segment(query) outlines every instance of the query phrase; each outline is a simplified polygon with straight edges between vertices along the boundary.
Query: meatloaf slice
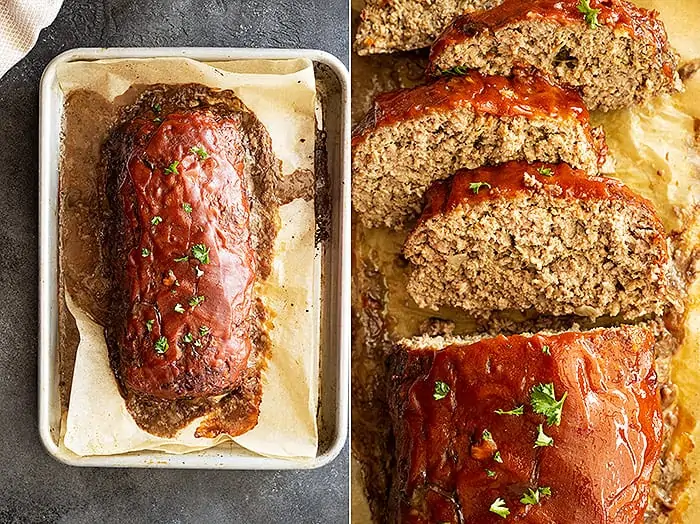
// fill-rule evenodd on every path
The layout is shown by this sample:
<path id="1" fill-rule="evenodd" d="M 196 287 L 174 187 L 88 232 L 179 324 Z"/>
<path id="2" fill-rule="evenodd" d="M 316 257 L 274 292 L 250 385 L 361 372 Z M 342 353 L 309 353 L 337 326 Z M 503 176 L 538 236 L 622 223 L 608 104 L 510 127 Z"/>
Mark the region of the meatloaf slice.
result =
<path id="1" fill-rule="evenodd" d="M 199 85 L 177 86 L 151 86 L 136 105 L 129 108 L 104 145 L 103 156 L 110 215 L 105 240 L 110 257 L 113 286 L 110 321 L 105 329 L 113 367 L 125 390 L 159 399 L 192 399 L 221 395 L 239 387 L 244 378 L 250 384 L 251 372 L 261 361 L 255 342 L 258 320 L 254 283 L 268 274 L 266 257 L 276 228 L 264 199 L 275 168 L 270 139 L 265 128 L 231 91 L 215 91 Z M 257 403 L 252 417 L 252 426 L 257 419 Z"/>
<path id="2" fill-rule="evenodd" d="M 426 2 L 422 0 L 367 0 L 361 14 L 355 41 L 355 51 L 361 55 L 410 50 L 429 47 L 440 33 L 451 20 L 462 13 L 492 8 L 503 0 L 442 0 L 438 2 Z"/>
<path id="3" fill-rule="evenodd" d="M 428 191 L 426 209 L 404 245 L 404 253 L 413 266 L 407 290 L 419 306 L 432 309 L 445 305 L 461 308 L 476 317 L 488 318 L 493 312 L 506 310 L 535 311 L 540 314 L 594 317 L 620 315 L 630 319 L 661 312 L 672 296 L 673 276 L 664 229 L 651 204 L 615 179 L 589 176 L 566 165 L 509 163 L 501 166 L 461 171 L 448 181 L 436 184 Z"/>
<path id="4" fill-rule="evenodd" d="M 558 87 L 539 75 L 517 75 L 511 78 L 487 76 L 474 72 L 463 77 L 442 79 L 428 85 L 386 93 L 376 98 L 373 108 L 353 132 L 353 204 L 364 224 L 370 227 L 382 226 L 399 227 L 421 212 L 424 192 L 432 182 L 446 178 L 457 170 L 516 160 L 557 162 L 564 161 L 593 174 L 597 172 L 606 152 L 605 140 L 601 129 L 591 129 L 588 112 L 577 92 Z"/>
<path id="5" fill-rule="evenodd" d="M 515 66 L 532 66 L 550 75 L 559 83 L 579 89 L 589 109 L 611 110 L 641 103 L 659 94 L 675 92 L 682 87 L 677 72 L 678 58 L 669 45 L 665 29 L 656 12 L 641 9 L 624 0 L 590 0 L 590 10 L 588 0 L 508 0 L 491 11 L 463 15 L 454 20 L 432 47 L 429 70 L 433 75 L 475 68 L 485 74 L 509 75 Z"/>
<path id="6" fill-rule="evenodd" d="M 625 325 L 619 328 L 464 340 L 436 338 L 411 339 L 400 342 L 391 360 L 390 411 L 394 430 L 396 463 L 390 506 L 396 522 L 425 523 L 497 523 L 505 520 L 534 523 L 641 524 L 648 498 L 651 476 L 661 452 L 663 425 L 654 362 L 654 337 L 648 328 Z"/>

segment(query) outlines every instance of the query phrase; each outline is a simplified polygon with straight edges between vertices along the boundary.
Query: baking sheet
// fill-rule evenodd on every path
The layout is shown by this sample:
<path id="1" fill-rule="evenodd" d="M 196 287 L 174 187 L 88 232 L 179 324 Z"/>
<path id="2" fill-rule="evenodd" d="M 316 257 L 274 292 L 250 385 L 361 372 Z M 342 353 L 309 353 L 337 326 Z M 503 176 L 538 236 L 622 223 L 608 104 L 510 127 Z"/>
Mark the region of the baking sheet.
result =
<path id="1" fill-rule="evenodd" d="M 272 356 L 263 375 L 263 394 L 259 423 L 252 431 L 233 439 L 238 444 L 261 455 L 293 458 L 316 456 L 318 441 L 317 427 L 320 289 L 320 257 L 314 242 L 315 222 L 314 201 L 298 199 L 280 208 L 282 228 L 275 242 L 271 275 L 260 294 L 275 319 L 271 332 Z M 195 82 L 224 89 L 232 89 L 266 126 L 272 138 L 274 152 L 282 162 L 283 176 L 298 170 L 313 170 L 316 101 L 313 67 L 309 60 L 225 62 L 212 65 L 178 58 L 174 59 L 121 60 L 66 63 L 57 68 L 58 81 L 64 94 L 75 89 L 90 89 L 111 101 L 135 84 Z M 110 370 L 102 330 L 68 298 L 68 305 L 77 322 L 80 338 L 63 443 L 69 450 L 79 455 L 105 455 L 144 450 L 186 453 L 211 447 L 230 439 L 225 435 L 213 440 L 194 438 L 197 420 L 172 439 L 155 437 L 139 429 L 127 411 Z M 306 333 L 304 337 L 289 336 L 293 331 Z"/>

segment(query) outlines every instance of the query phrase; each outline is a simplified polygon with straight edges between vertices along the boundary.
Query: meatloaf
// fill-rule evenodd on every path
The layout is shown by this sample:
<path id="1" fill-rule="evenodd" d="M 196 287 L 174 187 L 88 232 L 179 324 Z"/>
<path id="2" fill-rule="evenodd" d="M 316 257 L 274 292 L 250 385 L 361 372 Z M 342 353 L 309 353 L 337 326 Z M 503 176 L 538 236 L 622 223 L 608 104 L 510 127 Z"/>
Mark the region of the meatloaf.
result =
<path id="1" fill-rule="evenodd" d="M 559 83 L 579 89 L 589 109 L 611 110 L 645 102 L 655 96 L 680 90 L 681 84 L 677 72 L 678 58 L 669 45 L 665 29 L 656 12 L 641 9 L 624 0 L 567 0 L 506 0 L 503 4 L 489 11 L 463 15 L 454 20 L 433 45 L 430 58 L 429 72 L 434 75 L 475 68 L 485 74 L 509 75 L 515 66 L 532 66 L 550 75 Z"/>
<path id="2" fill-rule="evenodd" d="M 494 312 L 511 310 L 530 311 L 548 315 L 577 315 L 586 317 L 615 316 L 631 319 L 662 312 L 665 305 L 673 300 L 676 274 L 672 269 L 664 229 L 651 204 L 615 179 L 588 175 L 565 164 L 553 164 L 513 162 L 499 166 L 459 171 L 454 177 L 431 187 L 426 197 L 426 207 L 418 223 L 405 241 L 404 254 L 413 266 L 407 290 L 419 306 L 436 310 L 443 305 L 458 307 L 476 317 L 487 318 Z"/>
<path id="3" fill-rule="evenodd" d="M 663 427 L 654 361 L 654 337 L 650 330 L 641 326 L 626 326 L 610 329 L 475 339 L 420 338 L 401 341 L 391 362 L 392 380 L 389 399 L 396 446 L 396 463 L 391 508 L 397 522 L 426 523 L 497 523 L 505 519 L 533 523 L 642 524 L 648 499 L 651 476 L 661 453 Z"/>
<path id="4" fill-rule="evenodd" d="M 515 160 L 558 162 L 565 161 L 592 174 L 597 173 L 607 151 L 602 129 L 591 129 L 588 112 L 577 92 L 558 87 L 539 75 L 517 75 L 511 78 L 486 76 L 473 72 L 465 76 L 440 80 L 428 85 L 386 93 L 376 98 L 373 108 L 354 131 L 352 144 L 353 206 L 367 227 L 386 226 L 396 228 L 421 212 L 424 193 L 432 182 L 446 178 L 460 168 L 473 168 Z"/>
<path id="5" fill-rule="evenodd" d="M 462 13 L 491 8 L 503 0 L 442 0 L 438 2 L 427 2 L 423 0 L 367 0 L 361 14 L 355 42 L 355 50 L 361 55 L 411 50 L 430 46 L 449 21 Z"/>
<path id="6" fill-rule="evenodd" d="M 268 178 L 275 174 L 270 139 L 265 128 L 231 91 L 217 91 L 196 85 L 153 86 L 122 116 L 122 122 L 113 129 L 103 148 L 106 194 L 111 213 L 104 239 L 110 254 L 112 282 L 111 320 L 105 328 L 112 364 L 123 389 L 154 399 L 180 400 L 218 396 L 236 389 L 243 379 L 256 393 L 253 417 L 248 411 L 249 427 L 256 424 L 260 393 L 257 374 L 251 386 L 251 370 L 262 363 L 255 342 L 259 314 L 253 285 L 270 271 L 265 258 L 274 237 L 276 212 L 266 204 Z"/>

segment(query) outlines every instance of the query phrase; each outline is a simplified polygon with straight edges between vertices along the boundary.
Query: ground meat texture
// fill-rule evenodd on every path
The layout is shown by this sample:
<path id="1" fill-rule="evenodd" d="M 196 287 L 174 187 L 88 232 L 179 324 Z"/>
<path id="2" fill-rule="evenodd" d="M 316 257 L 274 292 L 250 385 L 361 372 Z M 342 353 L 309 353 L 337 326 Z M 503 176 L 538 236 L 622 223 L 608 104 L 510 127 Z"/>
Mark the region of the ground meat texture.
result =
<path id="1" fill-rule="evenodd" d="M 355 49 L 361 55 L 411 50 L 430 46 L 449 21 L 461 13 L 492 8 L 502 0 L 444 0 L 436 2 L 427 2 L 423 0 L 368 0 L 360 15 L 360 23 L 356 34 Z"/>
<path id="2" fill-rule="evenodd" d="M 488 318 L 495 311 L 529 311 L 549 315 L 575 315 L 592 318 L 607 316 L 635 319 L 648 314 L 660 313 L 673 296 L 675 276 L 669 257 L 664 229 L 651 204 L 615 179 L 588 176 L 566 165 L 510 163 L 500 166 L 459 172 L 448 181 L 437 183 L 428 192 L 425 211 L 405 243 L 404 254 L 413 266 L 408 286 L 409 293 L 419 306 L 436 310 L 443 305 L 459 307 L 475 317 Z"/>
<path id="3" fill-rule="evenodd" d="M 639 8 L 623 0 L 591 0 L 590 6 L 597 11 L 598 27 L 580 11 L 578 0 L 508 0 L 491 11 L 463 15 L 454 20 L 432 47 L 429 74 L 438 75 L 448 71 L 475 69 L 485 74 L 510 75 L 514 66 L 532 66 L 548 74 L 559 83 L 579 89 L 589 109 L 611 110 L 642 103 L 655 96 L 680 90 L 682 86 L 677 72 L 678 58 L 668 43 L 665 28 L 656 13 Z"/>
<path id="4" fill-rule="evenodd" d="M 111 254 L 114 289 L 106 335 L 114 368 L 126 391 L 162 399 L 202 398 L 226 393 L 236 388 L 240 377 L 253 360 L 252 335 L 255 305 L 253 286 L 260 266 L 256 261 L 251 223 L 251 196 L 246 179 L 246 161 L 251 154 L 248 132 L 260 123 L 230 91 L 218 96 L 203 88 L 183 87 L 157 88 L 157 95 L 147 93 L 123 123 L 113 130 L 104 147 L 107 195 L 112 215 L 105 239 Z"/>
<path id="5" fill-rule="evenodd" d="M 400 341 L 392 361 L 392 383 L 389 389 L 397 459 L 391 506 L 396 522 L 498 523 L 504 520 L 489 509 L 499 498 L 510 513 L 509 520 L 536 523 L 641 524 L 647 502 L 651 475 L 660 455 L 663 426 L 654 363 L 653 334 L 644 327 L 627 326 L 583 332 L 547 333 L 467 340 L 424 339 Z M 535 387 L 552 384 L 555 401 L 563 401 L 560 420 L 551 422 L 533 409 L 532 397 Z M 541 493 L 539 503 L 526 505 L 520 499 L 529 491 L 547 487 L 551 494 Z M 550 446 L 535 446 L 541 427 L 544 434 L 554 440 Z M 522 415 L 497 414 L 497 410 L 510 411 L 522 406 Z"/>
<path id="6" fill-rule="evenodd" d="M 538 75 L 517 75 L 513 78 L 485 77 L 475 72 L 463 77 L 439 80 L 429 85 L 382 94 L 376 99 L 373 108 L 354 131 L 352 144 L 353 205 L 366 227 L 386 226 L 398 229 L 422 210 L 424 192 L 432 182 L 446 178 L 460 168 L 472 168 L 514 160 L 558 162 L 565 161 L 590 173 L 597 173 L 607 150 L 601 129 L 591 129 L 588 112 L 577 93 L 556 86 Z"/>

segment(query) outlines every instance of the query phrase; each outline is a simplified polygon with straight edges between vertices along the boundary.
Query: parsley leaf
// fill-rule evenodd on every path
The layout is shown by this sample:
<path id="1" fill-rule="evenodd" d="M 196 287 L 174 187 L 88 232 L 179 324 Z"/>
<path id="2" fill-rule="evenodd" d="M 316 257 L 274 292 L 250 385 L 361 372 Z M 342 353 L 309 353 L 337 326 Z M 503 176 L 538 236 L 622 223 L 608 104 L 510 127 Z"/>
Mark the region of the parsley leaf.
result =
<path id="1" fill-rule="evenodd" d="M 153 105 L 152 108 L 155 113 L 160 113 L 162 109 L 162 108 L 161 104 L 157 103 Z"/>
<path id="2" fill-rule="evenodd" d="M 152 332 L 153 325 L 155 321 L 152 319 L 146 321 L 146 328 L 149 333 Z"/>
<path id="3" fill-rule="evenodd" d="M 179 161 L 174 161 L 164 170 L 164 174 L 168 175 L 169 174 L 173 174 L 177 175 L 179 174 L 178 169 L 178 167 L 180 163 Z"/>
<path id="4" fill-rule="evenodd" d="M 542 496 L 551 496 L 551 489 L 548 487 L 539 487 L 534 490 L 531 488 L 526 492 L 525 492 L 520 500 L 521 503 L 525 505 L 534 505 L 539 504 Z"/>
<path id="5" fill-rule="evenodd" d="M 544 345 L 542 348 L 542 353 L 547 355 L 550 356 L 551 356 L 551 353 L 550 348 L 548 345 Z"/>
<path id="6" fill-rule="evenodd" d="M 141 251 L 141 256 L 144 258 L 148 257 L 150 254 L 150 253 L 149 249 L 145 248 L 142 248 Z"/>
<path id="7" fill-rule="evenodd" d="M 193 307 L 195 307 L 199 305 L 205 300 L 205 296 L 193 296 L 189 301 L 189 305 Z"/>
<path id="8" fill-rule="evenodd" d="M 482 438 L 484 441 L 488 441 L 493 442 L 493 438 L 489 430 L 488 429 L 484 429 L 482 433 Z"/>
<path id="9" fill-rule="evenodd" d="M 485 470 L 487 477 L 492 478 L 493 478 L 496 476 L 496 472 L 492 470 L 487 469 Z"/>
<path id="10" fill-rule="evenodd" d="M 548 447 L 553 445 L 554 439 L 544 433 L 543 426 L 541 423 L 538 428 L 538 435 L 534 447 Z"/>
<path id="11" fill-rule="evenodd" d="M 498 463 L 503 463 L 503 459 L 502 459 L 500 451 L 496 451 L 496 452 L 493 457 L 493 460 Z"/>
<path id="12" fill-rule="evenodd" d="M 187 203 L 183 203 L 182 205 L 183 209 L 186 213 L 190 213 L 192 212 L 192 208 L 191 204 Z"/>
<path id="13" fill-rule="evenodd" d="M 473 182 L 475 183 L 470 183 L 469 188 L 471 190 L 475 193 L 473 194 L 478 194 L 480 189 L 483 187 L 488 187 L 486 188 L 491 189 L 492 187 L 489 183 L 485 182 Z"/>
<path id="14" fill-rule="evenodd" d="M 187 256 L 182 256 L 184 257 L 174 259 L 175 262 L 182 262 L 187 261 L 189 260 L 189 256 L 185 255 Z"/>
<path id="15" fill-rule="evenodd" d="M 590 29 L 595 29 L 601 26 L 600 22 L 598 20 L 598 14 L 600 13 L 600 9 L 595 9 L 591 8 L 590 4 L 590 0 L 579 0 L 578 9 L 584 16 L 585 21 Z"/>
<path id="16" fill-rule="evenodd" d="M 505 501 L 501 498 L 497 498 L 490 506 L 489 511 L 505 519 L 510 513 L 510 511 L 506 505 Z"/>
<path id="17" fill-rule="evenodd" d="M 452 68 L 445 70 L 439 70 L 439 74 L 443 76 L 463 76 L 467 74 L 470 70 L 465 66 L 456 66 Z"/>
<path id="18" fill-rule="evenodd" d="M 210 331 L 209 327 L 205 326 L 201 326 L 199 330 L 200 336 L 205 336 L 210 333 Z"/>
<path id="19" fill-rule="evenodd" d="M 162 217 L 158 216 L 154 216 L 153 218 L 152 216 L 150 223 L 155 226 L 159 224 L 163 221 Z"/>
<path id="20" fill-rule="evenodd" d="M 534 387 L 531 393 L 531 404 L 534 412 L 543 415 L 547 417 L 547 424 L 551 426 L 552 424 L 560 425 L 563 406 L 567 396 L 566 392 L 558 402 L 555 395 L 554 386 L 551 382 L 550 384 L 539 384 Z"/>
<path id="21" fill-rule="evenodd" d="M 155 342 L 154 347 L 155 351 L 160 354 L 163 354 L 168 351 L 169 347 L 168 341 L 166 337 L 162 336 Z"/>
<path id="22" fill-rule="evenodd" d="M 187 334 L 183 336 L 183 342 L 187 343 L 191 343 L 193 340 L 193 336 L 191 333 L 187 333 Z"/>
<path id="23" fill-rule="evenodd" d="M 554 174 L 553 170 L 550 168 L 541 167 L 537 170 L 540 175 L 548 177 L 552 177 Z"/>
<path id="24" fill-rule="evenodd" d="M 205 244 L 197 244 L 192 247 L 192 256 L 204 264 L 209 264 L 210 261 L 209 256 L 209 248 L 207 248 Z"/>
<path id="25" fill-rule="evenodd" d="M 206 160 L 209 156 L 208 152 L 200 145 L 195 147 L 190 148 L 190 152 L 197 154 L 201 160 Z"/>
<path id="26" fill-rule="evenodd" d="M 440 381 L 436 381 L 434 386 L 434 390 L 433 397 L 436 400 L 440 400 L 445 398 L 448 394 L 450 390 L 449 386 L 444 382 Z"/>
<path id="27" fill-rule="evenodd" d="M 496 410 L 495 413 L 499 415 L 508 415 L 519 416 L 524 414 L 524 407 L 525 406 L 521 405 L 509 411 L 505 411 L 501 409 Z"/>
<path id="28" fill-rule="evenodd" d="M 185 313 L 185 308 L 179 303 L 177 303 L 174 307 L 174 311 L 181 314 Z"/>

